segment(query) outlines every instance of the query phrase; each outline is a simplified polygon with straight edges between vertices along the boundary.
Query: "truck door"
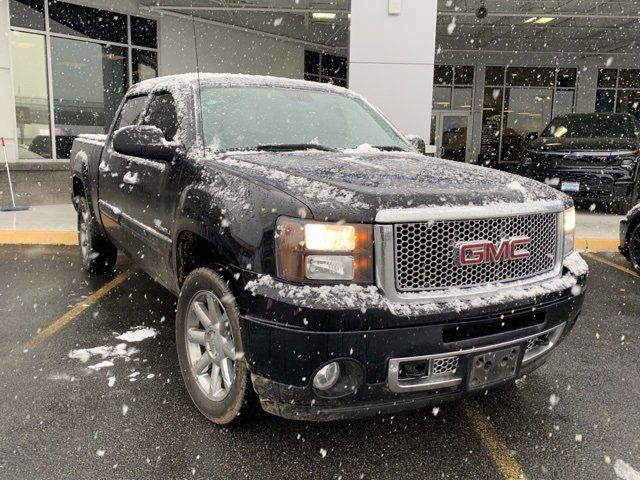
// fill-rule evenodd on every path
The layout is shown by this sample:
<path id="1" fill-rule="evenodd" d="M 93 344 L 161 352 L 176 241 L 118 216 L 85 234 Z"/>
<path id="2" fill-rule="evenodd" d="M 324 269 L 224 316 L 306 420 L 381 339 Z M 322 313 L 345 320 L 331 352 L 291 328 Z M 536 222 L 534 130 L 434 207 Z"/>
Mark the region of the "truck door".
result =
<path id="1" fill-rule="evenodd" d="M 178 200 L 178 187 L 182 162 L 175 158 L 171 161 L 146 158 L 128 157 L 128 162 L 123 179 L 125 190 L 130 190 L 130 197 L 127 202 L 127 214 L 132 220 L 132 224 L 122 223 L 126 227 L 133 229 L 136 236 L 144 242 L 139 251 L 134 253 L 138 261 L 144 266 L 145 270 L 162 283 L 171 284 L 174 279 L 167 277 L 172 275 L 171 258 L 174 213 Z M 169 92 L 156 92 L 151 98 L 147 109 L 140 123 L 159 128 L 168 142 L 173 141 L 178 132 L 179 124 L 174 99 Z"/>
<path id="2" fill-rule="evenodd" d="M 109 237 L 119 248 L 129 251 L 130 239 L 120 224 L 121 213 L 128 210 L 130 205 L 130 196 L 124 186 L 123 178 L 127 171 L 130 158 L 114 151 L 113 146 L 113 133 L 120 128 L 132 125 L 137 125 L 140 121 L 148 100 L 147 94 L 126 99 L 114 122 L 112 130 L 105 144 L 99 166 L 98 207 L 102 223 L 106 229 Z"/>

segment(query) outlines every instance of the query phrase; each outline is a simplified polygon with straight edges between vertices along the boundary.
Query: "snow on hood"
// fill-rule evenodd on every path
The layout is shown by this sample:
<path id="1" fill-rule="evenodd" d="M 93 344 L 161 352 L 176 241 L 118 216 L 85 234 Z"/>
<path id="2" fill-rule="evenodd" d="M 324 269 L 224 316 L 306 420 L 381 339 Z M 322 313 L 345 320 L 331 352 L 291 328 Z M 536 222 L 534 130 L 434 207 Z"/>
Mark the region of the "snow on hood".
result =
<path id="1" fill-rule="evenodd" d="M 297 198 L 309 207 L 315 218 L 356 219 L 362 221 L 372 221 L 377 211 L 386 208 L 403 208 L 457 206 L 489 206 L 510 203 L 525 203 L 537 201 L 561 201 L 568 205 L 570 201 L 566 195 L 538 182 L 511 174 L 473 165 L 432 158 L 409 152 L 330 152 L 307 151 L 303 152 L 236 152 L 208 156 L 209 160 L 232 171 L 267 183 Z"/>

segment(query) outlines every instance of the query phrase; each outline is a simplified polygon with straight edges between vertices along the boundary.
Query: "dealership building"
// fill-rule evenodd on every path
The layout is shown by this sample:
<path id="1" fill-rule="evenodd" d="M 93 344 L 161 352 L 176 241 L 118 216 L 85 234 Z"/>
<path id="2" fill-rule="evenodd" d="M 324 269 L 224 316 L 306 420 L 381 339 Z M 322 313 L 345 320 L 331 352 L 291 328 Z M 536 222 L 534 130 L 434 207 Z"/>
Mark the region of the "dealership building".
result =
<path id="1" fill-rule="evenodd" d="M 159 0 L 0 0 L 0 136 L 6 139 L 6 150 L 20 199 L 29 204 L 68 202 L 68 159 L 73 138 L 82 133 L 104 133 L 129 85 L 154 76 L 197 71 L 275 75 L 343 85 L 367 96 L 403 132 L 423 136 L 438 156 L 508 169 L 517 163 L 526 143 L 556 115 L 573 112 L 630 112 L 640 116 L 640 45 L 638 39 L 640 4 L 630 1 L 572 0 L 532 1 L 467 0 Z M 6 174 L 0 174 L 0 200 L 7 199 Z"/>

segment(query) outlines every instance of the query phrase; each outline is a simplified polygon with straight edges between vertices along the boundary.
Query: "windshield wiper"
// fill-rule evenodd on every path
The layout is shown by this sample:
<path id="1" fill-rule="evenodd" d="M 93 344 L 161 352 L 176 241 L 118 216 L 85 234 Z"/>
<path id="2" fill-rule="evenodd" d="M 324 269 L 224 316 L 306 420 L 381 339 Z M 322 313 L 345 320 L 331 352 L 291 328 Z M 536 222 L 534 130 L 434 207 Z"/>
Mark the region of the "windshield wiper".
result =
<path id="1" fill-rule="evenodd" d="M 269 151 L 273 152 L 284 151 L 317 150 L 334 152 L 337 150 L 334 148 L 317 144 L 308 144 L 303 143 L 299 144 L 270 144 L 258 145 L 255 150 L 262 151 Z"/>
<path id="2" fill-rule="evenodd" d="M 406 151 L 406 150 L 400 147 L 396 146 L 373 146 L 373 148 L 383 151 Z"/>

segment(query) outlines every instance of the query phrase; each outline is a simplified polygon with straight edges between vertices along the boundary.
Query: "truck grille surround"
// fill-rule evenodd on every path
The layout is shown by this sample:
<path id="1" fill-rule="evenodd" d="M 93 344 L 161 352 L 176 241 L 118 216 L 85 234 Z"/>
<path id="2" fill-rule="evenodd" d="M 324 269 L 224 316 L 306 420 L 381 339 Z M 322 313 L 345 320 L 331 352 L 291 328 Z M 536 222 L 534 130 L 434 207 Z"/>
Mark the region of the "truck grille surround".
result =
<path id="1" fill-rule="evenodd" d="M 393 229 L 395 258 L 395 280 L 397 292 L 413 292 L 459 288 L 467 288 L 524 279 L 544 274 L 554 270 L 558 261 L 559 235 L 558 227 L 559 215 L 554 212 L 528 215 L 464 220 L 440 220 L 431 222 L 405 223 L 395 224 Z M 489 241 L 496 243 L 506 239 L 521 236 L 530 237 L 531 241 L 527 248 L 531 254 L 526 259 L 489 262 L 476 265 L 461 265 L 458 260 L 457 246 L 460 242 Z"/>

